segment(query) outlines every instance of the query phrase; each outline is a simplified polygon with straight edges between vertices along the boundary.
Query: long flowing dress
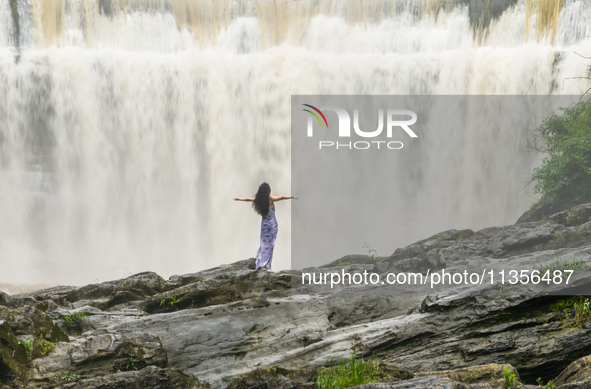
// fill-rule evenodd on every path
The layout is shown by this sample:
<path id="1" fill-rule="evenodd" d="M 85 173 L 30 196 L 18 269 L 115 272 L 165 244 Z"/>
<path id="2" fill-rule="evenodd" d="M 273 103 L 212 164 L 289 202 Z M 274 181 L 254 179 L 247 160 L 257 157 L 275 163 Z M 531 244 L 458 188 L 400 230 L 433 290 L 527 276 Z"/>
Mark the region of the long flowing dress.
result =
<path id="1" fill-rule="evenodd" d="M 269 208 L 268 214 L 264 216 L 263 215 L 261 225 L 260 246 L 257 252 L 256 261 L 256 270 L 262 268 L 271 269 L 271 264 L 276 236 L 277 236 L 278 226 L 275 214 L 275 207 L 274 205 Z"/>

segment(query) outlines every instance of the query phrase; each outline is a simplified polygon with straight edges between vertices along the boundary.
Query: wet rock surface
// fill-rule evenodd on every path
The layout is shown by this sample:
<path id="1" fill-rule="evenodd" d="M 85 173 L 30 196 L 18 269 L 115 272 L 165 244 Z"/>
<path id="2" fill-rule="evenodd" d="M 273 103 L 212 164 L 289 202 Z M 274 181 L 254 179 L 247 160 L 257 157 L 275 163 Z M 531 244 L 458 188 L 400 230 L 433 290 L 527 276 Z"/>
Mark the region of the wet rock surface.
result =
<path id="1" fill-rule="evenodd" d="M 80 287 L 62 286 L 16 295 L 0 295 L 0 388 L 312 388 L 331 360 L 338 361 L 352 357 L 379 358 L 384 374 L 380 382 L 356 386 L 362 388 L 503 388 L 503 370 L 508 370 L 526 384 L 534 385 L 539 376 L 545 382 L 552 379 L 557 388 L 589 387 L 591 343 L 591 311 L 584 297 L 569 296 L 589 294 L 591 251 L 591 205 L 587 204 L 543 220 L 480 230 L 449 230 L 402 248 L 389 257 L 349 256 L 319 268 L 276 272 L 254 271 L 254 258 L 199 272 L 165 279 L 150 271 L 123 279 Z M 439 288 L 413 285 L 380 288 L 373 285 L 339 286 L 302 284 L 302 272 L 375 272 L 384 277 L 388 273 L 441 271 L 524 269 L 563 269 L 576 267 L 569 285 L 512 285 L 463 283 Z"/>

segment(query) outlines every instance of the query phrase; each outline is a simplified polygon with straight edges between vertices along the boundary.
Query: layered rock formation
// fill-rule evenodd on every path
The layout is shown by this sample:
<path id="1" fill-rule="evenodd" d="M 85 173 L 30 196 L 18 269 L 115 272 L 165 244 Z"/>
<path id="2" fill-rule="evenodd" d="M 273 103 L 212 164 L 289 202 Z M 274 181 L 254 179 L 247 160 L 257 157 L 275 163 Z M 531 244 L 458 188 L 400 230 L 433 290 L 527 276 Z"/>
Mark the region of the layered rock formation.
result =
<path id="1" fill-rule="evenodd" d="M 588 293 L 591 252 L 591 205 L 583 205 L 541 221 L 479 230 L 447 231 L 398 250 L 391 257 L 354 256 L 303 272 L 374 272 L 383 277 L 388 273 L 478 270 L 524 269 L 537 270 L 576 268 L 568 285 L 513 285 L 464 283 L 437 287 L 410 285 L 385 286 L 365 285 L 338 286 L 302 284 L 302 271 L 255 272 L 253 259 L 165 280 L 154 273 L 142 273 L 125 279 L 80 287 L 57 287 L 19 295 L 0 295 L 0 388 L 268 388 L 313 387 L 320 371 L 333 361 L 355 356 L 379 358 L 384 382 L 363 385 L 358 388 L 464 388 L 505 387 L 502 371 L 508 369 L 527 384 L 553 379 L 558 388 L 587 387 L 589 363 L 585 357 L 591 353 L 591 311 L 584 297 L 574 299 L 569 296 Z"/>

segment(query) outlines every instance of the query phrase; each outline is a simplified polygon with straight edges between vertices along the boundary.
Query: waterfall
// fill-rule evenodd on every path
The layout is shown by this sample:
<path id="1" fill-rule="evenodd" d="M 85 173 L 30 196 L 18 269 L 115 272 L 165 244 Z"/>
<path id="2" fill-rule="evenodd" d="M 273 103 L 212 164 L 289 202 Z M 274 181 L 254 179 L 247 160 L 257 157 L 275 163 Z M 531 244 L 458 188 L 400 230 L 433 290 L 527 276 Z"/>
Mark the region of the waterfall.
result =
<path id="1" fill-rule="evenodd" d="M 299 94 L 581 94 L 590 87 L 586 79 L 589 61 L 581 56 L 591 56 L 591 3 L 584 0 L 366 0 L 263 0 L 0 0 L 0 282 L 79 284 L 117 278 L 142 271 L 155 271 L 164 276 L 194 271 L 254 256 L 258 246 L 260 218 L 244 203 L 231 202 L 232 197 L 252 196 L 262 181 L 270 182 L 275 195 L 290 194 L 290 95 Z M 512 224 L 534 199 L 525 191 L 516 197 L 507 193 L 505 209 L 499 209 L 490 218 L 446 220 L 450 228 L 480 228 L 493 223 Z M 273 269 L 290 267 L 290 203 L 277 204 L 279 233 Z M 539 162 L 539 156 L 509 149 L 504 157 L 531 166 Z M 504 192 L 468 193 L 477 202 Z M 388 251 L 411 241 L 400 241 Z"/>

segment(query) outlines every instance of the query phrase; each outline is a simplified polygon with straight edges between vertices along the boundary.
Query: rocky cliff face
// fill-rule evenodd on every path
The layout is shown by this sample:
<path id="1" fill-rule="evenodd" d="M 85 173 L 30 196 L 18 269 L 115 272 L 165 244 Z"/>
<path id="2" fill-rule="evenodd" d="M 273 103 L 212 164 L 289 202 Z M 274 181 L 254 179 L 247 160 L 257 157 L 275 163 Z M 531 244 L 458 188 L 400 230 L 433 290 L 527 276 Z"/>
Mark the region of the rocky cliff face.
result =
<path id="1" fill-rule="evenodd" d="M 384 382 L 359 386 L 365 388 L 466 388 L 503 387 L 502 370 L 509 369 L 525 383 L 533 384 L 537 378 L 554 379 L 559 388 L 591 387 L 588 356 L 591 352 L 591 309 L 585 299 L 569 297 L 588 293 L 590 277 L 586 269 L 591 261 L 591 204 L 586 204 L 541 221 L 474 231 L 451 230 L 400 249 L 388 258 L 353 256 L 307 272 L 374 272 L 383 276 L 390 272 L 478 269 L 576 269 L 569 285 L 536 285 L 463 284 L 434 288 L 411 285 L 388 289 L 369 285 L 332 288 L 326 285 L 301 285 L 302 271 L 255 272 L 253 259 L 165 280 L 154 273 L 142 273 L 125 279 L 76 288 L 63 286 L 17 295 L 0 294 L 0 388 L 268 388 L 313 387 L 319 372 L 332 361 L 355 356 L 378 357 Z"/>

